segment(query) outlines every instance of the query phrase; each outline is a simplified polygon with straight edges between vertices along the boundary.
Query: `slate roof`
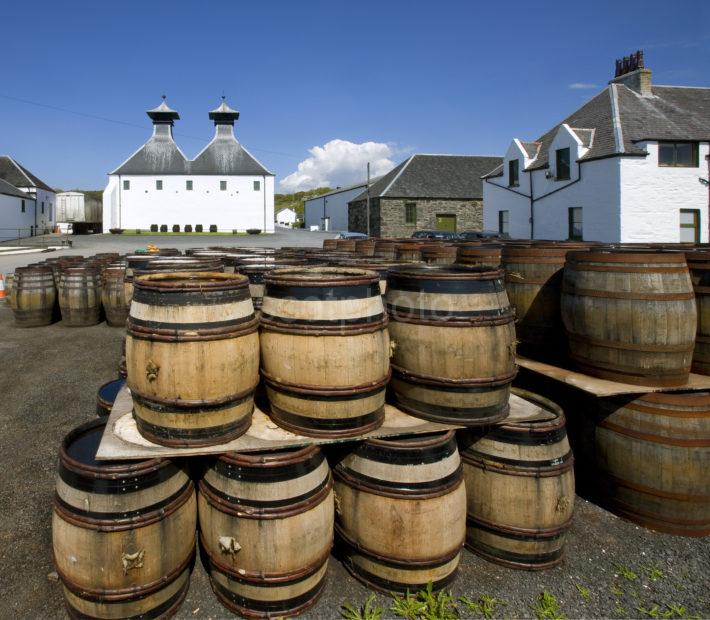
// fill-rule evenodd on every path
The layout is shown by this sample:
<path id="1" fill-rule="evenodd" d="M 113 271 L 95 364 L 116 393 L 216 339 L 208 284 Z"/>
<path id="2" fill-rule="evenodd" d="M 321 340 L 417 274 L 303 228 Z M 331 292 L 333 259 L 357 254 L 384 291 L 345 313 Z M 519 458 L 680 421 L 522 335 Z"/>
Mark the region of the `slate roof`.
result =
<path id="1" fill-rule="evenodd" d="M 345 192 L 362 187 L 366 189 L 367 181 L 363 181 L 358 183 L 347 186 L 337 188 L 325 193 L 303 199 L 305 203 L 311 200 L 316 200 L 337 194 Z M 370 179 L 371 189 L 377 181 L 383 177 L 380 176 L 378 177 L 374 177 Z"/>
<path id="2" fill-rule="evenodd" d="M 34 200 L 34 197 L 27 194 L 6 181 L 0 178 L 0 194 L 12 196 L 27 199 Z"/>
<path id="3" fill-rule="evenodd" d="M 0 179 L 5 181 L 16 188 L 19 187 L 36 187 L 54 193 L 54 189 L 49 186 L 9 156 L 0 156 Z"/>
<path id="4" fill-rule="evenodd" d="M 652 96 L 644 96 L 623 84 L 613 82 L 574 112 L 544 134 L 535 142 L 540 143 L 539 156 L 526 170 L 533 170 L 547 167 L 549 147 L 561 124 L 568 124 L 589 149 L 579 161 L 596 159 L 616 155 L 632 155 L 645 156 L 646 152 L 637 146 L 637 142 L 645 140 L 677 140 L 710 141 L 710 88 L 662 86 L 652 86 Z M 485 176 L 498 176 L 492 171 Z"/>
<path id="5" fill-rule="evenodd" d="M 188 174 L 203 175 L 259 175 L 274 176 L 239 143 L 234 136 L 232 126 L 228 125 L 218 125 L 215 137 L 196 158 L 188 163 Z"/>
<path id="6" fill-rule="evenodd" d="M 110 174 L 145 175 L 165 174 L 172 175 L 183 175 L 188 174 L 187 159 L 173 140 L 170 126 L 166 124 L 154 125 L 154 133 L 148 141 L 122 164 Z"/>
<path id="7" fill-rule="evenodd" d="M 502 164 L 503 159 L 499 157 L 425 154 L 414 154 L 370 186 L 370 197 L 465 199 L 481 199 L 483 194 L 481 177 L 493 167 Z M 365 200 L 367 196 L 366 190 L 354 198 L 351 202 Z"/>
<path id="8" fill-rule="evenodd" d="M 540 142 L 533 142 L 519 141 L 529 158 L 534 159 L 537 155 L 539 151 L 540 147 Z"/>

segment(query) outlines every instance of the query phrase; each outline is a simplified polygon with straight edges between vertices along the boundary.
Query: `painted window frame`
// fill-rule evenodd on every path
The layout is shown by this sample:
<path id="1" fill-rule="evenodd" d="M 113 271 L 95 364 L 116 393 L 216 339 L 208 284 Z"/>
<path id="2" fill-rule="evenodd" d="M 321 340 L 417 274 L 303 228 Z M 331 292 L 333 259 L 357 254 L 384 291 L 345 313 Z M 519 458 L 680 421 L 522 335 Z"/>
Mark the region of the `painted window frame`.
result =
<path id="1" fill-rule="evenodd" d="M 412 225 L 416 226 L 417 222 L 417 202 L 407 202 L 404 204 L 405 212 L 404 214 L 405 218 L 405 224 Z"/>
<path id="2" fill-rule="evenodd" d="M 583 207 L 568 207 L 568 240 L 575 241 L 583 241 Z M 574 233 L 575 225 L 579 225 L 579 234 Z M 579 214 L 579 221 L 574 220 L 577 213 Z"/>
<path id="3" fill-rule="evenodd" d="M 555 181 L 566 181 L 571 179 L 571 151 L 570 147 L 563 147 L 565 148 L 556 149 L 555 154 Z M 566 163 L 561 159 L 566 153 Z M 561 173 L 561 169 L 566 172 Z"/>
<path id="4" fill-rule="evenodd" d="M 514 159 L 508 161 L 508 187 L 519 187 L 520 183 L 519 175 L 520 171 L 520 164 L 519 159 Z"/>
<path id="5" fill-rule="evenodd" d="M 509 220 L 510 210 L 498 210 L 498 230 L 500 234 L 509 234 Z"/>
<path id="6" fill-rule="evenodd" d="M 679 229 L 689 228 L 695 230 L 695 238 L 694 243 L 700 243 L 701 239 L 700 229 L 701 219 L 701 209 L 680 209 L 681 220 L 679 224 Z M 682 215 L 685 214 L 692 214 L 694 220 L 693 224 L 684 224 L 682 221 Z"/>
<path id="7" fill-rule="evenodd" d="M 699 168 L 699 143 L 694 141 L 680 141 L 658 141 L 658 167 L 684 168 Z M 691 164 L 682 163 L 678 163 L 678 145 L 691 146 Z M 661 155 L 663 151 L 663 147 L 673 147 L 673 162 L 663 162 Z"/>

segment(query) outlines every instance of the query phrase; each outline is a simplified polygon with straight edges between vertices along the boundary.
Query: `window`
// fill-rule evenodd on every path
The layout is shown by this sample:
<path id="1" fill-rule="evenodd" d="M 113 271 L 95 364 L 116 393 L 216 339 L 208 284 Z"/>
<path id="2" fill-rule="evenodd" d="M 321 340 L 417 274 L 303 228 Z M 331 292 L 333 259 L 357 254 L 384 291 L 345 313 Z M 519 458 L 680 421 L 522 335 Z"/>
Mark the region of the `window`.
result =
<path id="1" fill-rule="evenodd" d="M 570 180 L 570 148 L 556 149 L 556 180 Z"/>
<path id="2" fill-rule="evenodd" d="M 123 180 L 123 190 L 130 190 L 130 180 Z"/>
<path id="3" fill-rule="evenodd" d="M 41 204 L 41 214 L 44 214 L 44 201 L 42 201 Z"/>
<path id="4" fill-rule="evenodd" d="M 193 189 L 193 181 L 191 180 L 186 180 L 186 190 L 188 191 L 192 191 Z"/>
<path id="5" fill-rule="evenodd" d="M 21 212 L 24 213 L 26 212 L 25 200 L 23 198 L 21 201 Z"/>
<path id="6" fill-rule="evenodd" d="M 509 174 L 508 185 L 511 187 L 515 187 L 519 186 L 519 159 L 510 160 L 508 164 L 509 168 Z"/>
<path id="7" fill-rule="evenodd" d="M 48 218 L 51 222 L 52 218 L 52 205 L 50 202 L 48 209 Z"/>
<path id="8" fill-rule="evenodd" d="M 220 181 L 220 190 L 222 191 L 226 191 L 227 189 L 227 181 L 223 181 Z"/>
<path id="9" fill-rule="evenodd" d="M 659 166 L 670 167 L 698 167 L 698 142 L 659 142 Z"/>
<path id="10" fill-rule="evenodd" d="M 680 209 L 680 242 L 700 243 L 700 210 L 696 209 Z"/>
<path id="11" fill-rule="evenodd" d="M 156 180 L 156 190 L 162 190 L 163 188 L 163 184 L 162 180 Z"/>
<path id="12" fill-rule="evenodd" d="M 260 191 L 260 181 L 254 181 L 253 184 L 254 191 Z"/>
<path id="13" fill-rule="evenodd" d="M 405 224 L 414 224 L 415 226 L 417 220 L 417 216 L 416 203 L 405 203 Z"/>
<path id="14" fill-rule="evenodd" d="M 509 234 L 509 210 L 502 210 L 498 212 L 498 230 L 500 234 Z"/>
<path id="15" fill-rule="evenodd" d="M 583 240 L 583 232 L 582 209 L 581 207 L 568 208 L 568 236 L 569 240 Z"/>

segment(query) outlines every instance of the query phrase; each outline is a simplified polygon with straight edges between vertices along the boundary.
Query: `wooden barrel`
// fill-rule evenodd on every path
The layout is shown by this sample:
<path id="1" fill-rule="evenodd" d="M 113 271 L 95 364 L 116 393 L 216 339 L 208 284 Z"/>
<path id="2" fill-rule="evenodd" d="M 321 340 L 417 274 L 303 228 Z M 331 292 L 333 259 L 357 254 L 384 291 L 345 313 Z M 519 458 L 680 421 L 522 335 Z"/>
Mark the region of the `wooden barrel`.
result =
<path id="1" fill-rule="evenodd" d="M 697 324 L 695 298 L 686 262 L 682 253 L 615 252 L 574 252 L 569 254 L 565 268 L 561 302 L 563 318 L 570 349 L 570 357 L 583 372 L 606 379 L 639 385 L 679 386 L 687 383 L 692 360 Z"/>
<path id="2" fill-rule="evenodd" d="M 97 403 L 96 412 L 99 417 L 107 417 L 109 416 L 114 403 L 119 391 L 126 383 L 125 379 L 119 378 L 108 382 L 102 385 L 97 392 Z"/>
<path id="3" fill-rule="evenodd" d="M 14 303 L 13 293 L 15 276 L 14 272 L 5 275 L 5 289 L 7 302 L 10 308 L 13 309 L 15 308 Z"/>
<path id="4" fill-rule="evenodd" d="M 102 294 L 101 299 L 106 319 L 107 325 L 125 327 L 130 305 L 130 299 L 127 295 L 125 279 L 126 270 L 125 267 L 116 266 L 105 268 L 102 273 Z"/>
<path id="5" fill-rule="evenodd" d="M 334 467 L 336 502 L 336 540 L 344 557 L 344 565 L 355 577 L 369 586 L 382 591 L 416 591 L 430 583 L 438 590 L 448 585 L 455 578 L 465 537 L 466 497 L 461 464 L 453 430 L 443 433 L 404 436 L 388 439 L 370 439 L 360 444 L 353 450 L 337 457 L 339 461 Z"/>
<path id="6" fill-rule="evenodd" d="M 71 616 L 86 618 L 170 617 L 179 608 L 188 590 L 191 562 L 194 554 L 197 511 L 194 487 L 186 472 L 173 461 L 158 459 L 135 461 L 96 461 L 95 456 L 106 420 L 94 420 L 73 430 L 64 440 L 61 450 L 52 521 L 54 563 L 63 586 L 66 603 Z"/>
<path id="7" fill-rule="evenodd" d="M 355 244 L 357 240 L 353 239 L 337 239 L 336 241 L 335 250 L 342 252 L 348 252 L 350 253 L 355 252 L 356 248 Z"/>
<path id="8" fill-rule="evenodd" d="M 505 284 L 509 299 L 516 312 L 516 331 L 520 352 L 533 358 L 549 360 L 555 362 L 566 358 L 567 344 L 560 309 L 560 300 L 562 277 L 566 256 L 575 246 L 538 244 L 527 247 L 522 247 L 510 244 L 503 247 L 501 257 L 501 265 L 505 272 Z"/>
<path id="9" fill-rule="evenodd" d="M 425 244 L 419 243 L 398 243 L 395 247 L 395 256 L 396 260 L 411 262 L 422 262 L 422 250 Z"/>
<path id="10" fill-rule="evenodd" d="M 376 240 L 374 251 L 374 257 L 390 260 L 397 260 L 396 251 L 396 247 L 398 242 L 390 240 Z"/>
<path id="11" fill-rule="evenodd" d="M 357 436 L 380 426 L 384 418 L 385 389 L 389 378 L 389 341 L 386 316 L 379 289 L 379 276 L 371 271 L 343 268 L 290 268 L 267 273 L 261 319 L 261 349 L 262 373 L 271 407 L 271 415 L 275 422 L 286 429 L 310 436 L 339 437 Z"/>
<path id="12" fill-rule="evenodd" d="M 135 279 L 133 300 L 128 321 L 126 348 L 128 383 L 134 401 L 134 414 L 139 432 L 150 441 L 161 445 L 187 447 L 214 445 L 239 437 L 249 428 L 253 407 L 253 396 L 258 380 L 259 352 L 258 325 L 248 288 L 248 279 L 243 275 L 205 272 L 173 272 L 140 276 Z"/>
<path id="13" fill-rule="evenodd" d="M 710 375 L 710 252 L 687 252 L 685 256 L 689 269 L 695 295 L 697 312 L 697 329 L 692 364 L 692 372 L 705 375 Z"/>
<path id="14" fill-rule="evenodd" d="M 575 496 L 573 457 L 567 437 L 564 414 L 556 404 L 540 396 L 514 388 L 514 393 L 537 406 L 538 411 L 529 419 L 509 417 L 503 424 L 481 432 L 460 430 L 459 439 L 467 496 L 467 548 L 489 560 L 509 567 L 533 570 L 550 568 L 562 562 L 566 535 L 572 520 Z"/>
<path id="15" fill-rule="evenodd" d="M 30 266 L 16 269 L 10 297 L 10 305 L 14 313 L 15 323 L 18 327 L 32 327 L 48 325 L 53 322 L 53 314 L 56 298 L 56 291 L 51 267 L 45 266 Z"/>
<path id="16" fill-rule="evenodd" d="M 369 257 L 375 256 L 374 255 L 376 240 L 368 238 L 369 239 L 357 239 L 355 242 L 355 249 L 356 253 L 362 256 Z"/>
<path id="17" fill-rule="evenodd" d="M 127 379 L 126 351 L 126 337 L 124 336 L 121 347 L 121 356 L 119 360 L 118 371 L 118 377 L 123 379 Z"/>
<path id="18" fill-rule="evenodd" d="M 438 422 L 467 425 L 491 424 L 506 417 L 511 383 L 516 375 L 515 352 L 514 313 L 507 300 L 501 271 L 459 267 L 409 266 L 390 269 L 385 300 L 390 319 L 389 330 L 393 348 L 391 390 L 397 405 L 414 416 Z"/>
<path id="19" fill-rule="evenodd" d="M 61 272 L 58 292 L 60 310 L 63 324 L 73 327 L 89 326 L 98 324 L 101 319 L 102 280 L 99 269 L 92 266 L 78 266 L 66 268 Z"/>
<path id="20" fill-rule="evenodd" d="M 493 268 L 497 269 L 501 267 L 501 263 L 502 245 L 473 245 L 463 244 L 458 246 L 456 259 L 456 263 L 461 265 Z"/>
<path id="21" fill-rule="evenodd" d="M 598 399 L 599 410 L 594 442 L 596 459 L 596 487 L 600 502 L 617 514 L 646 527 L 677 535 L 698 537 L 710 535 L 710 479 L 707 474 L 710 463 L 710 392 L 672 392 L 646 394 L 635 399 Z"/>
<path id="22" fill-rule="evenodd" d="M 448 265 L 452 264 L 456 261 L 458 248 L 453 245 L 442 245 L 433 243 L 423 245 L 421 249 L 421 257 L 423 261 L 429 264 Z"/>
<path id="23" fill-rule="evenodd" d="M 199 485 L 199 513 L 201 546 L 209 559 L 209 569 L 213 590 L 221 602 L 232 611 L 246 617 L 273 618 L 301 613 L 315 603 L 325 584 L 327 565 L 333 538 L 334 505 L 331 474 L 325 458 L 317 445 L 303 448 L 245 454 L 233 453 L 222 455 L 210 465 Z"/>
<path id="24" fill-rule="evenodd" d="M 390 268 L 401 266 L 408 264 L 402 261 L 389 261 L 382 259 L 373 258 L 369 259 L 361 258 L 363 259 L 341 259 L 335 260 L 330 263 L 333 266 L 345 267 L 361 269 L 373 271 L 379 274 L 379 286 L 381 295 L 385 294 L 387 287 L 387 278 Z"/>
<path id="25" fill-rule="evenodd" d="M 337 245 L 337 239 L 324 239 L 322 245 L 324 250 L 332 250 L 336 249 Z"/>
<path id="26" fill-rule="evenodd" d="M 287 260 L 283 263 L 269 262 L 268 263 L 256 262 L 237 266 L 237 272 L 247 276 L 249 280 L 249 290 L 256 312 L 261 310 L 265 287 L 265 278 L 268 273 L 277 269 L 281 269 L 288 268 L 292 266 Z"/>

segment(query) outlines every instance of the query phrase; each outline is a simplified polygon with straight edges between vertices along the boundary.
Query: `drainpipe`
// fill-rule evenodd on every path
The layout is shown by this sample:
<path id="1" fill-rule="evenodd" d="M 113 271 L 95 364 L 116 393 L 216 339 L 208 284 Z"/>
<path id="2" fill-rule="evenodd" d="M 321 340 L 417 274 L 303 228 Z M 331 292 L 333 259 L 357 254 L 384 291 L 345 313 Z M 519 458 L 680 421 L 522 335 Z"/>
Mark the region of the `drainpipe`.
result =
<path id="1" fill-rule="evenodd" d="M 529 173 L 530 185 L 530 239 L 533 240 L 534 238 L 534 201 L 535 203 L 533 184 L 534 171 L 532 169 Z"/>
<path id="2" fill-rule="evenodd" d="M 262 175 L 262 183 L 263 203 L 264 225 L 264 232 L 266 235 L 267 229 L 267 224 L 266 201 L 266 196 L 265 179 L 265 175 Z"/>

